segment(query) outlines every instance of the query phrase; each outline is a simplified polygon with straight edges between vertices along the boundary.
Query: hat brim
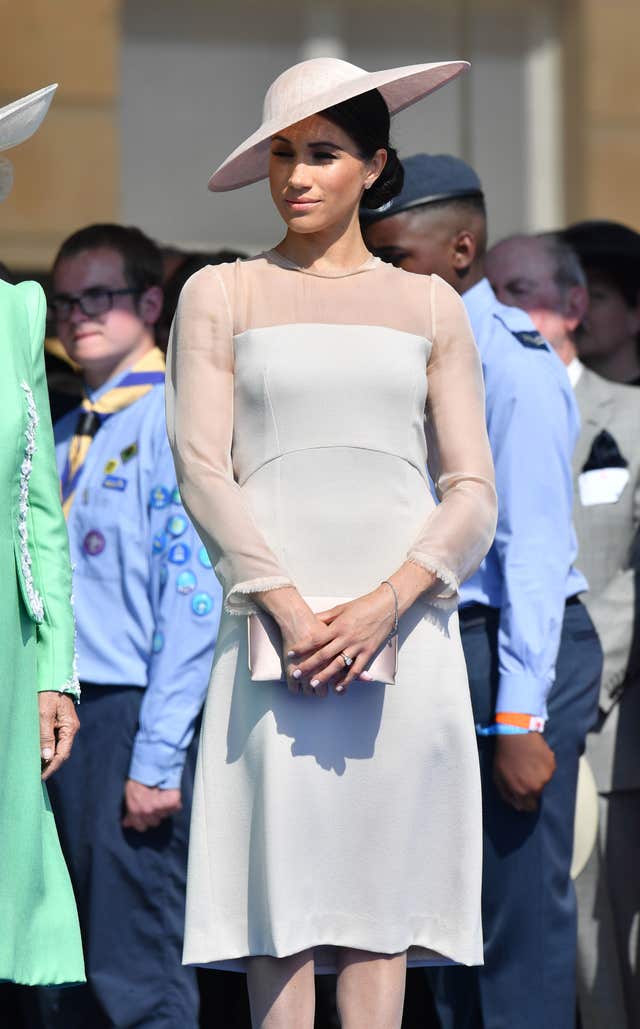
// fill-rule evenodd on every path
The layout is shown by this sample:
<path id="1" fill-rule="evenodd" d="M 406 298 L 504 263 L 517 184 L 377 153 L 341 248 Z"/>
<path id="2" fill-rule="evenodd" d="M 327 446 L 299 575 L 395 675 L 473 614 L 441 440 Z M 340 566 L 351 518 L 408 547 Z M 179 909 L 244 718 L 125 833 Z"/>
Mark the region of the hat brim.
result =
<path id="1" fill-rule="evenodd" d="M 27 140 L 39 127 L 47 113 L 54 94 L 58 84 L 52 84 L 0 108 L 0 151 L 4 151 L 20 144 Z"/>
<path id="2" fill-rule="evenodd" d="M 377 72 L 363 74 L 317 94 L 305 103 L 291 108 L 285 124 L 280 118 L 265 122 L 234 151 L 212 175 L 208 184 L 209 191 L 219 192 L 234 190 L 266 178 L 268 173 L 270 141 L 273 135 L 294 124 L 344 101 L 374 89 L 379 90 L 388 106 L 390 115 L 398 113 L 455 78 L 471 66 L 465 61 L 451 61 L 408 66 Z"/>
<path id="3" fill-rule="evenodd" d="M 576 804 L 574 822 L 574 842 L 571 869 L 571 876 L 574 880 L 579 876 L 586 866 L 590 857 L 597 839 L 599 816 L 599 803 L 597 787 L 591 768 L 584 754 L 580 759 L 576 798 Z"/>

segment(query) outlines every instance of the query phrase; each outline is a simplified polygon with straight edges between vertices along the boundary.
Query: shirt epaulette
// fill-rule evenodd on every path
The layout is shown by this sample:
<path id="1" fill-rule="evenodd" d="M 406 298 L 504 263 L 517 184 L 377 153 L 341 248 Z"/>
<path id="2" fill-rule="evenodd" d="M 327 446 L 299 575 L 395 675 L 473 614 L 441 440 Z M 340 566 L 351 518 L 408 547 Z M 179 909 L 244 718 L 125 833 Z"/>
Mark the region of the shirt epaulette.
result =
<path id="1" fill-rule="evenodd" d="M 493 312 L 493 316 L 508 333 L 516 339 L 521 346 L 539 351 L 552 352 L 549 344 L 537 329 L 532 325 L 528 316 L 523 313 L 520 309 L 507 307 L 496 303 L 496 308 Z"/>
<path id="2" fill-rule="evenodd" d="M 516 331 L 510 330 L 512 335 L 516 338 L 521 345 L 535 349 L 547 349 L 547 344 L 543 336 L 537 331 Z"/>

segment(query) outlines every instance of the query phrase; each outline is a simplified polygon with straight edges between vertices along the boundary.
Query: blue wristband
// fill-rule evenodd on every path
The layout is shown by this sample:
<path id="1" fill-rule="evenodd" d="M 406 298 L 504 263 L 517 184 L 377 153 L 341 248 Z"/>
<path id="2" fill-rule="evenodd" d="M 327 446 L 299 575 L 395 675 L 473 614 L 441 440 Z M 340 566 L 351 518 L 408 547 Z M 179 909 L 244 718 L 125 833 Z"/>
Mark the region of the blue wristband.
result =
<path id="1" fill-rule="evenodd" d="M 475 728 L 477 736 L 510 735 L 517 735 L 528 734 L 529 730 L 524 728 L 505 724 L 492 724 L 488 726 L 484 726 L 477 724 Z"/>

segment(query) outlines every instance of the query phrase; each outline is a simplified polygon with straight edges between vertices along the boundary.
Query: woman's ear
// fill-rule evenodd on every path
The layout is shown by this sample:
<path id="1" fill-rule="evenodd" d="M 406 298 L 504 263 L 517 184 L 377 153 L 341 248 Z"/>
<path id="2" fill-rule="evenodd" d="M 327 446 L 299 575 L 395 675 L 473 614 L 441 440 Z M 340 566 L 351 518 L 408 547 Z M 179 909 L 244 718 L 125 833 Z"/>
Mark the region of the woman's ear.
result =
<path id="1" fill-rule="evenodd" d="M 383 170 L 387 162 L 387 151 L 383 148 L 379 148 L 368 163 L 368 169 L 364 183 L 364 188 L 369 189 L 376 182 Z"/>

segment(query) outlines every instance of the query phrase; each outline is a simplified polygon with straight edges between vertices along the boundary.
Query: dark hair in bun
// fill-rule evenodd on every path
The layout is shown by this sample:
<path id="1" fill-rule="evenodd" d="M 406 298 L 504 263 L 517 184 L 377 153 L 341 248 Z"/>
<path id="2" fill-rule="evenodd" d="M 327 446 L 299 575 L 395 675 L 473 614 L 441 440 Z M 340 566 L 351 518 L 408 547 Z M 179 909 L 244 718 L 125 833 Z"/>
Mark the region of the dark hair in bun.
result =
<path id="1" fill-rule="evenodd" d="M 371 159 L 379 148 L 387 150 L 387 162 L 378 179 L 363 195 L 362 206 L 369 209 L 379 208 L 401 192 L 404 178 L 404 171 L 395 149 L 389 143 L 390 117 L 387 106 L 380 92 L 374 89 L 338 104 L 321 112 L 323 116 L 347 133 L 356 145 L 361 157 L 366 160 Z"/>

